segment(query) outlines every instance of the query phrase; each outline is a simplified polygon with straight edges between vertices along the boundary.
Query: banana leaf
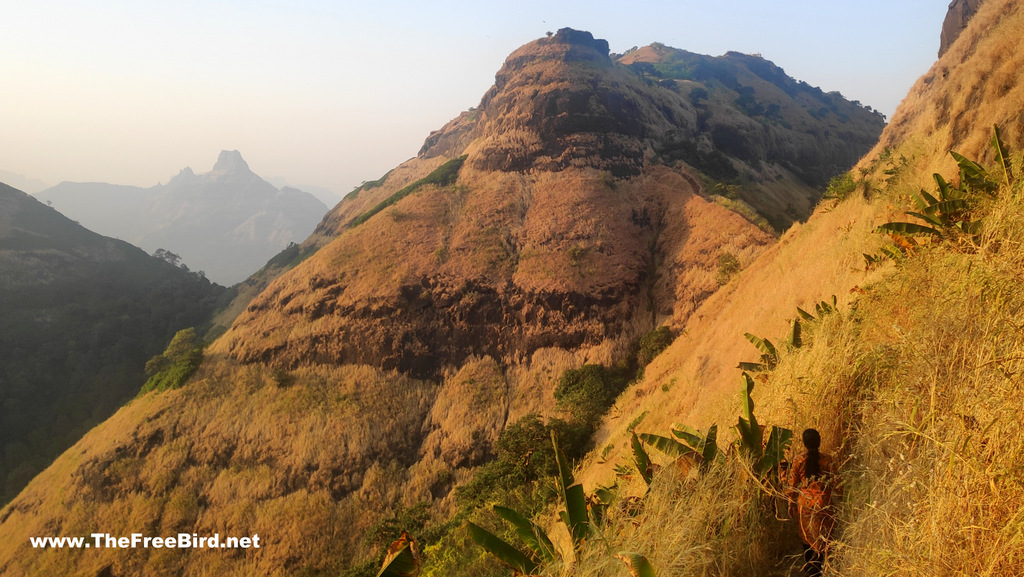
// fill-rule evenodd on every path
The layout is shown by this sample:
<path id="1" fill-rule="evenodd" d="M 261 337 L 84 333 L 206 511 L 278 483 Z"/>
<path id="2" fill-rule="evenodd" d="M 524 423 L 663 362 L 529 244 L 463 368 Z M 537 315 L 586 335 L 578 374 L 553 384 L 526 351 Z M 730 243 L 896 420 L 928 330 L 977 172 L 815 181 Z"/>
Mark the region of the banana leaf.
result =
<path id="1" fill-rule="evenodd" d="M 993 125 L 993 137 L 991 143 L 996 153 L 996 159 L 1003 171 L 1005 183 L 1008 188 L 1011 184 L 1012 170 L 1007 149 L 1002 141 L 999 130 L 998 125 Z"/>
<path id="2" fill-rule="evenodd" d="M 648 486 L 652 483 L 653 472 L 652 464 L 649 456 L 643 448 L 642 444 L 636 434 L 632 432 L 631 443 L 636 466 L 642 478 Z"/>
<path id="3" fill-rule="evenodd" d="M 672 457 L 680 457 L 687 454 L 694 453 L 694 449 L 682 443 L 670 438 L 652 434 L 642 433 L 638 437 L 644 442 L 665 454 Z"/>
<path id="4" fill-rule="evenodd" d="M 415 549 L 415 541 L 410 538 L 407 533 L 403 532 L 400 539 L 392 543 L 382 565 L 381 570 L 377 573 L 377 577 L 417 577 L 420 572 L 420 560 Z"/>
<path id="5" fill-rule="evenodd" d="M 575 546 L 579 546 L 583 539 L 585 539 L 589 531 L 588 514 L 585 494 L 582 485 L 578 484 L 567 488 L 565 501 L 566 509 L 565 514 L 561 518 L 568 528 Z"/>
<path id="6" fill-rule="evenodd" d="M 630 552 L 620 552 L 614 556 L 625 563 L 630 573 L 631 577 L 656 577 L 656 572 L 646 557 L 638 553 Z"/>
<path id="7" fill-rule="evenodd" d="M 931 215 L 937 214 L 942 215 L 947 215 L 958 211 L 965 210 L 968 208 L 967 202 L 962 199 L 953 199 L 949 200 L 943 201 L 930 205 L 923 213 Z"/>
<path id="8" fill-rule="evenodd" d="M 565 456 L 558 446 L 557 439 L 554 431 L 551 431 L 551 439 L 555 454 L 557 467 L 559 472 L 558 481 L 558 485 L 559 495 L 563 501 L 566 500 L 566 490 L 575 483 L 572 470 Z"/>
<path id="9" fill-rule="evenodd" d="M 511 509 L 497 505 L 493 507 L 496 514 L 512 524 L 515 528 L 517 534 L 538 559 L 547 562 L 552 562 L 556 560 L 556 550 L 544 530 L 519 513 Z"/>
<path id="10" fill-rule="evenodd" d="M 677 423 L 672 426 L 671 432 L 675 436 L 683 440 L 684 443 L 691 447 L 697 452 L 701 451 L 701 446 L 704 440 L 698 431 L 687 425 Z"/>
<path id="11" fill-rule="evenodd" d="M 791 328 L 789 340 L 790 347 L 799 348 L 803 346 L 802 335 L 802 327 L 799 319 L 793 319 L 791 323 Z"/>
<path id="12" fill-rule="evenodd" d="M 909 211 L 905 214 L 918 218 L 927 222 L 935 227 L 940 228 L 944 226 L 945 224 L 941 219 L 935 216 L 921 213 Z"/>
<path id="13" fill-rule="evenodd" d="M 538 568 L 538 564 L 520 551 L 500 538 L 471 522 L 467 522 L 467 529 L 472 540 L 478 545 L 517 572 L 528 575 L 533 573 Z"/>
<path id="14" fill-rule="evenodd" d="M 756 472 L 759 477 L 763 477 L 782 462 L 785 457 L 785 453 L 792 440 L 793 433 L 790 429 L 773 426 L 762 456 L 755 465 Z"/>
<path id="15" fill-rule="evenodd" d="M 901 235 L 925 235 L 942 236 L 941 231 L 935 228 L 913 223 L 901 222 L 891 222 L 880 225 L 875 232 L 888 233 L 893 233 Z"/>
<path id="16" fill-rule="evenodd" d="M 775 347 L 769 340 L 760 338 L 750 333 L 745 333 L 745 337 L 764 354 L 773 357 L 777 357 L 777 352 Z"/>
<path id="17" fill-rule="evenodd" d="M 708 433 L 705 438 L 701 448 L 700 452 L 705 464 L 709 464 L 717 457 L 719 452 L 717 444 L 717 425 L 712 425 L 709 429 Z"/>

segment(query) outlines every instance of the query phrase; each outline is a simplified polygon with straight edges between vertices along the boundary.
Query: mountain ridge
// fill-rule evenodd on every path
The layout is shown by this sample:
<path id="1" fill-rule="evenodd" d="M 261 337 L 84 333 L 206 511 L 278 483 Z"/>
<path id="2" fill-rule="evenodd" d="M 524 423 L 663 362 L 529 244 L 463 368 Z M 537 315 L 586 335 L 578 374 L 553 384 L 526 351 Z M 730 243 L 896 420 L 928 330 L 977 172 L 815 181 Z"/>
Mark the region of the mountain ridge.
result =
<path id="1" fill-rule="evenodd" d="M 63 183 L 36 195 L 93 229 L 128 240 L 150 252 L 161 248 L 178 254 L 188 266 L 203 271 L 222 284 L 234 284 L 251 275 L 279 250 L 309 234 L 327 208 L 313 196 L 293 188 L 278 189 L 253 173 L 239 151 L 221 151 L 212 171 L 197 175 L 189 166 L 183 169 L 166 183 L 147 188 L 122 186 L 103 183 Z"/>

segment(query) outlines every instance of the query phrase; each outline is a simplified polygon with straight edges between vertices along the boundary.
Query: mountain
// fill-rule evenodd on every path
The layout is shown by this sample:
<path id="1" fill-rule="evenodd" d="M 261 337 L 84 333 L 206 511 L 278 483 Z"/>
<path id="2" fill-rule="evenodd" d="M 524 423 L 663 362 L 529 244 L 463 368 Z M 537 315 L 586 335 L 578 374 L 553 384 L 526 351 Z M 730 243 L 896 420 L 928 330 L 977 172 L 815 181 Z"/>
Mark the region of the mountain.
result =
<path id="1" fill-rule="evenodd" d="M 910 149 L 914 154 L 904 154 L 905 165 L 899 167 L 903 171 L 921 175 L 921 185 L 930 187 L 932 173 L 947 174 L 956 172 L 957 164 L 947 152 L 953 150 L 968 157 L 988 163 L 994 160 L 995 154 L 989 144 L 992 134 L 984 129 L 997 124 L 1007 142 L 1018 142 L 1024 134 L 1024 117 L 1020 114 L 1024 101 L 1024 87 L 1018 73 L 1018 31 L 1015 19 L 1020 8 L 1016 3 L 993 2 L 1004 6 L 1008 13 L 991 10 L 984 2 L 940 60 L 915 83 L 867 159 L 876 158 L 886 150 Z"/>
<path id="2" fill-rule="evenodd" d="M 5 503 L 56 456 L 136 393 L 146 378 L 142 370 L 147 359 L 160 352 L 176 330 L 204 323 L 211 315 L 223 288 L 153 257 L 124 242 L 97 235 L 76 224 L 26 194 L 0 184 L 0 310 L 4 310 L 0 331 L 0 434 L 4 440 L 0 461 L 0 499 Z"/>
<path id="3" fill-rule="evenodd" d="M 618 58 L 589 33 L 566 29 L 513 51 L 480 103 L 427 137 L 419 156 L 355 190 L 326 215 L 305 243 L 284 249 L 243 286 L 231 309 L 241 311 L 229 330 L 206 349 L 204 361 L 187 385 L 141 396 L 87 435 L 0 512 L 0 573 L 66 572 L 93 573 L 377 574 L 372 566 L 394 525 L 409 517 L 421 526 L 462 512 L 465 499 L 488 502 L 488 486 L 501 484 L 520 500 L 537 485 L 519 480 L 551 467 L 552 459 L 531 443 L 557 429 L 572 456 L 582 456 L 605 405 L 593 407 L 592 398 L 613 399 L 668 340 L 700 315 L 713 318 L 706 306 L 745 267 L 778 245 L 778 229 L 808 215 L 825 182 L 851 166 L 875 141 L 884 121 L 870 110 L 787 78 L 779 68 L 756 56 L 701 57 L 655 45 Z M 221 536 L 261 534 L 263 549 L 234 552 L 199 550 L 33 550 L 28 536 L 89 534 L 99 527 L 112 534 L 189 532 Z"/>
<path id="4" fill-rule="evenodd" d="M 722 207 L 737 207 L 755 221 L 754 209 L 781 226 L 808 211 L 828 178 L 856 161 L 875 141 L 883 123 L 877 114 L 787 78 L 779 68 L 759 58 L 733 54 L 716 59 L 653 46 L 622 58 L 629 66 L 611 60 L 606 43 L 574 30 L 526 45 L 510 56 L 480 104 L 430 136 L 417 158 L 354 192 L 327 215 L 303 250 L 330 243 L 255 298 L 217 348 L 245 362 L 259 361 L 294 366 L 309 362 L 366 363 L 428 377 L 475 354 L 518 362 L 542 347 L 579 348 L 617 339 L 629 325 L 668 318 L 675 327 L 715 288 L 719 254 L 726 252 L 745 260 L 771 238 Z M 670 62 L 657 83 L 634 63 Z"/>
<path id="5" fill-rule="evenodd" d="M 183 262 L 193 269 L 202 271 L 214 281 L 227 285 L 238 283 L 257 270 L 271 257 L 292 242 L 300 241 L 306 237 L 326 211 L 326 206 L 310 194 L 288 187 L 278 189 L 253 173 L 238 151 L 222 151 L 212 171 L 198 175 L 187 167 L 166 184 L 145 188 L 95 183 L 63 183 L 38 194 L 37 198 L 50 203 L 65 215 L 100 233 L 124 239 L 150 252 L 163 249 L 180 256 Z"/>

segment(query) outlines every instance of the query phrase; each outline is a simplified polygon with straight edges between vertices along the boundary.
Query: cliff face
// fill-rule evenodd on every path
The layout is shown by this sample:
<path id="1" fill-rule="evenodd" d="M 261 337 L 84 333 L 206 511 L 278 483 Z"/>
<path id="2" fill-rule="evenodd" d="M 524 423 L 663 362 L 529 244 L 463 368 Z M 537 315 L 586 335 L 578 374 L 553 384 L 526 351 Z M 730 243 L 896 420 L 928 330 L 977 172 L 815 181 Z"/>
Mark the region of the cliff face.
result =
<path id="1" fill-rule="evenodd" d="M 982 0 L 953 0 L 949 3 L 947 14 L 943 22 L 940 37 L 940 44 L 938 55 L 940 59 L 967 26 L 970 20 L 977 11 L 980 5 Z"/>
<path id="2" fill-rule="evenodd" d="M 921 186 L 931 187 L 931 173 L 952 174 L 957 172 L 955 163 L 947 152 L 953 150 L 968 157 L 987 163 L 994 159 L 990 144 L 992 125 L 998 126 L 1006 142 L 1020 142 L 1024 135 L 1024 86 L 1020 74 L 1021 3 L 1015 0 L 987 0 L 982 3 L 961 34 L 944 55 L 915 84 L 897 109 L 876 146 L 859 165 L 864 168 L 887 149 L 901 148 L 907 163 L 905 170 L 922 176 Z"/>

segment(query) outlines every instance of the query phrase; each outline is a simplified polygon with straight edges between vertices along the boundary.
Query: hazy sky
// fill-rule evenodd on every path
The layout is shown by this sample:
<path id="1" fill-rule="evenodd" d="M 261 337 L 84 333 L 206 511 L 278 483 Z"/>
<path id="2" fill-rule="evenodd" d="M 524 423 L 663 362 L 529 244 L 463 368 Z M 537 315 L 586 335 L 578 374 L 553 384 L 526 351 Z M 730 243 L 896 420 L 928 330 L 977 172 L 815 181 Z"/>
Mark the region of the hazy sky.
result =
<path id="1" fill-rule="evenodd" d="M 514 2 L 249 0 L 159 1 L 0 0 L 0 169 L 55 184 L 61 181 L 98 181 L 145 186 L 163 182 L 186 166 L 209 172 L 221 149 L 238 149 L 257 174 L 346 192 L 416 154 L 427 134 L 480 100 L 506 56 L 518 46 L 565 26 L 591 31 L 618 52 L 656 42 L 714 56 L 730 50 L 761 54 L 795 77 L 891 114 L 912 84 L 935 60 L 947 0 L 828 0 L 771 2 L 753 0 L 589 1 L 519 0 Z"/>

